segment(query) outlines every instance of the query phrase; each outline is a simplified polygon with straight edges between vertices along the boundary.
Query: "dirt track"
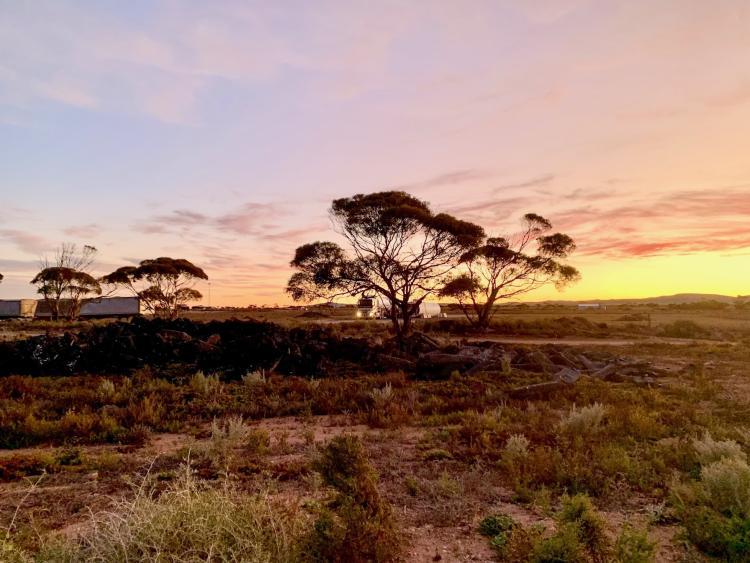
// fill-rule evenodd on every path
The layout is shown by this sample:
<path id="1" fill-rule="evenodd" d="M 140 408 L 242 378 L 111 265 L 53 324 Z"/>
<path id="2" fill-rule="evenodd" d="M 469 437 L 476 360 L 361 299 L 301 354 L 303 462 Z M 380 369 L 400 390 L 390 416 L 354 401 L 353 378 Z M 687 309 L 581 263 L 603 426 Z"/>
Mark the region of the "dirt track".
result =
<path id="1" fill-rule="evenodd" d="M 470 337 L 466 339 L 470 342 L 491 341 L 508 344 L 516 344 L 539 345 L 551 344 L 573 346 L 629 346 L 641 344 L 664 344 L 682 346 L 691 345 L 704 342 L 713 342 L 708 340 L 668 338 L 619 339 L 605 338 L 536 338 L 510 337 L 490 335 L 479 337 Z"/>

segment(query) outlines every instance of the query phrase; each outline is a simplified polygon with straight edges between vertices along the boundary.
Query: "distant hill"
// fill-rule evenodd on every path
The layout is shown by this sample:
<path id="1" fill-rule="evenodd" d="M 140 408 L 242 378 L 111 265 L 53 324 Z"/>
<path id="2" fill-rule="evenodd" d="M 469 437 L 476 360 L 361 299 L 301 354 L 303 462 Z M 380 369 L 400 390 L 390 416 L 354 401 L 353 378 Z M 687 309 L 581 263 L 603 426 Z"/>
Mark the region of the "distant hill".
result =
<path id="1" fill-rule="evenodd" d="M 737 297 L 718 294 L 686 293 L 671 295 L 645 298 L 623 299 L 607 299 L 603 300 L 599 299 L 585 300 L 553 300 L 538 302 L 535 304 L 567 304 L 571 305 L 581 303 L 587 303 L 607 305 L 624 305 L 651 304 L 660 305 L 685 304 L 714 301 L 731 304 L 737 300 Z"/>

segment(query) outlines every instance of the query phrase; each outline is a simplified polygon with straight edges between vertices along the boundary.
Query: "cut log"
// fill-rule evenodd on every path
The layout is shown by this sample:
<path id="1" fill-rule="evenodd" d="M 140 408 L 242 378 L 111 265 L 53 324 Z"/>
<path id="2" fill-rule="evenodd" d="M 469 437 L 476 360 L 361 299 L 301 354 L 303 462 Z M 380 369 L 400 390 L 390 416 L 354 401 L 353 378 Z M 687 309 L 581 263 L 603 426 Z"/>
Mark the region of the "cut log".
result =
<path id="1" fill-rule="evenodd" d="M 610 364 L 600 369 L 591 374 L 591 377 L 599 379 L 607 380 L 607 378 L 612 377 L 617 371 L 619 367 L 615 364 Z"/>
<path id="2" fill-rule="evenodd" d="M 572 384 L 577 382 L 583 374 L 579 370 L 568 367 L 562 367 L 555 375 L 555 379 L 563 382 L 567 384 Z"/>
<path id="3" fill-rule="evenodd" d="M 440 380 L 449 378 L 454 371 L 465 373 L 479 363 L 478 359 L 474 357 L 454 354 L 449 354 L 434 352 L 425 354 L 418 359 L 416 365 L 416 377 L 420 379 L 433 380 Z"/>

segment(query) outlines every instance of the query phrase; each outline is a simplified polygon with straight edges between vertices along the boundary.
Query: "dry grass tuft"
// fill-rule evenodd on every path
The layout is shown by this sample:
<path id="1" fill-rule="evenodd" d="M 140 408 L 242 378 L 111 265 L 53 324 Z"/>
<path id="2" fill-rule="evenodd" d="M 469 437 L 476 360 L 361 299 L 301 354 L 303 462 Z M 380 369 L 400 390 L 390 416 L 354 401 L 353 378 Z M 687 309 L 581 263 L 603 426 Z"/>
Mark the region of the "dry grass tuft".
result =
<path id="1" fill-rule="evenodd" d="M 242 496 L 226 484 L 220 489 L 206 488 L 195 478 L 189 466 L 185 464 L 178 479 L 168 490 L 157 496 L 156 492 L 143 484 L 132 499 L 122 501 L 110 511 L 92 516 L 92 530 L 82 537 L 78 544 L 57 549 L 58 555 L 72 561 L 112 562 L 127 561 L 158 562 L 241 561 L 254 562 L 297 561 L 300 555 L 298 539 L 301 531 L 301 521 L 293 511 L 271 501 L 267 495 Z"/>

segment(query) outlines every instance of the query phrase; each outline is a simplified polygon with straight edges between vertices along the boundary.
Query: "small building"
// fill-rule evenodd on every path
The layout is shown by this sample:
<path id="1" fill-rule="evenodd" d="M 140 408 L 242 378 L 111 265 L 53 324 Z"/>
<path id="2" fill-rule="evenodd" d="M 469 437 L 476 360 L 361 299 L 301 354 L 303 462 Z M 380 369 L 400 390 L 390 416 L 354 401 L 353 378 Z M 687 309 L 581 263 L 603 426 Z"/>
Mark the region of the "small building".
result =
<path id="1" fill-rule="evenodd" d="M 37 308 L 37 300 L 31 299 L 20 299 L 18 300 L 0 300 L 0 318 L 33 318 Z"/>
<path id="2" fill-rule="evenodd" d="M 601 304 L 597 303 L 580 303 L 577 305 L 578 309 L 606 309 L 606 306 L 602 306 Z"/>

